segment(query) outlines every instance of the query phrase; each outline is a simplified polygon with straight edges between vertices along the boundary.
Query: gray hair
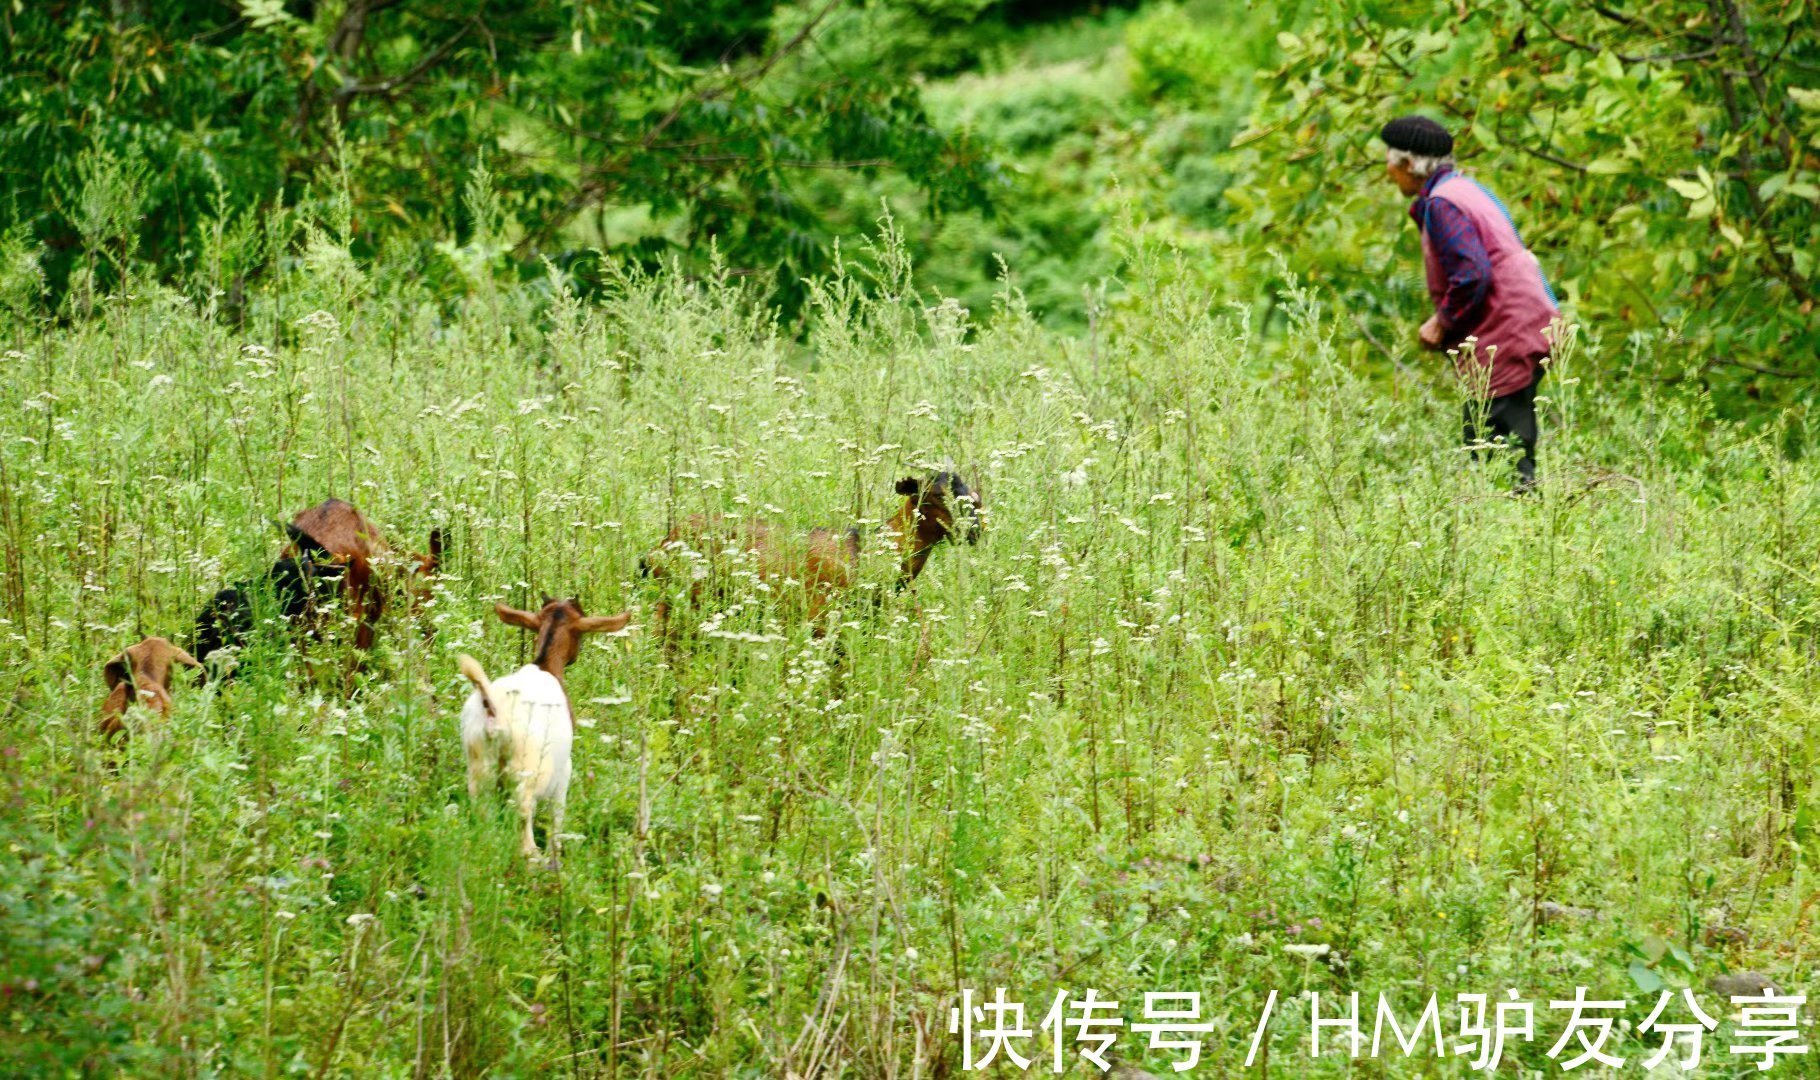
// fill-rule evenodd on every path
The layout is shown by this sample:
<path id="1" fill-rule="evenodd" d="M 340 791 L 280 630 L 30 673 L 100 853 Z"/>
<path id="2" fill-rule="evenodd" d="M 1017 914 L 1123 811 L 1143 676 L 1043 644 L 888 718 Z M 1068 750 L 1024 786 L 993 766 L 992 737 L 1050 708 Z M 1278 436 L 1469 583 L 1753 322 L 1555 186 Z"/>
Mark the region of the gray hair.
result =
<path id="1" fill-rule="evenodd" d="M 1389 164 L 1403 164 L 1416 178 L 1427 178 L 1441 171 L 1456 167 L 1452 155 L 1440 156 L 1426 156 L 1395 148 L 1391 148 L 1386 151 Z"/>

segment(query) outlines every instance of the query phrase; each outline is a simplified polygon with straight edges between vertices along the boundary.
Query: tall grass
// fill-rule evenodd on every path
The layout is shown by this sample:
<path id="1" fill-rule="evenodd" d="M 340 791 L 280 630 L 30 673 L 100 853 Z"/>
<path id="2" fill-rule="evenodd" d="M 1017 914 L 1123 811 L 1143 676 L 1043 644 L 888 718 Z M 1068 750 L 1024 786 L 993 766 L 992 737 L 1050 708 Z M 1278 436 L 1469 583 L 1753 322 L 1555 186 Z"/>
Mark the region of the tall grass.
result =
<path id="1" fill-rule="evenodd" d="M 814 293 L 812 331 L 798 343 L 725 280 L 627 276 L 586 306 L 555 283 L 439 301 L 369 279 L 330 230 L 248 298 L 242 326 L 192 298 L 138 279 L 55 326 L 13 319 L 0 363 L 0 541 L 5 551 L 0 685 L 0 1052 L 21 1071 L 382 1075 L 941 1075 L 959 1064 L 946 1012 L 961 988 L 1009 987 L 1040 1017 L 1056 987 L 1096 988 L 1135 1017 L 1143 990 L 1201 990 L 1217 1024 L 1201 1070 L 1236 1075 L 1267 993 L 1281 992 L 1274 1058 L 1291 1076 L 1346 1074 L 1343 1058 L 1306 1059 L 1306 991 L 1385 993 L 1410 1008 L 1435 991 L 1633 997 L 1745 967 L 1793 987 L 1812 984 L 1816 467 L 1707 420 L 1697 395 L 1608 385 L 1599 374 L 1615 346 L 1585 336 L 1552 375 L 1539 495 L 1509 500 L 1509 464 L 1472 465 L 1445 372 L 1390 388 L 1353 377 L 1316 295 L 1291 292 L 1290 363 L 1268 371 L 1243 316 L 1209 310 L 1166 256 L 1133 255 L 1125 293 L 1087 339 L 1052 337 L 1007 293 L 986 313 L 921 294 L 891 233 Z M 869 538 L 865 578 L 821 639 L 748 576 L 706 612 L 673 668 L 649 632 L 590 644 L 568 678 L 581 730 L 561 867 L 524 864 L 504 798 L 469 804 L 456 732 L 461 650 L 502 671 L 527 658 L 523 637 L 492 619 L 491 604 L 577 593 L 590 611 L 651 610 L 659 595 L 637 561 L 683 513 L 759 514 L 794 527 L 882 521 L 897 477 L 949 463 L 985 495 L 986 538 L 937 552 L 913 592 L 894 593 L 888 544 Z M 395 615 L 350 694 L 340 678 L 347 642 L 286 644 L 272 626 L 230 684 L 180 688 L 169 723 L 144 720 L 117 772 L 92 736 L 103 659 L 145 633 L 181 636 L 210 592 L 269 560 L 279 541 L 270 521 L 331 494 L 350 498 L 407 548 L 441 526 L 451 552 L 422 634 Z M 1541 1068 L 1544 1039 L 1509 1052 Z"/>

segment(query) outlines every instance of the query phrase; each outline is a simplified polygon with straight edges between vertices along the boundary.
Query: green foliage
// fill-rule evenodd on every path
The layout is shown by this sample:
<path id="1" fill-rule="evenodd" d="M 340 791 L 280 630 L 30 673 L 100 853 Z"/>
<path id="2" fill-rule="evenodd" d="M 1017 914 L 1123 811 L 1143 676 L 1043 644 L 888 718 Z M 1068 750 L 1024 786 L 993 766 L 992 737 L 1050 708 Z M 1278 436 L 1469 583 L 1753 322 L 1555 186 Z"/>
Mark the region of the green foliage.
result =
<path id="1" fill-rule="evenodd" d="M 1378 392 L 1318 288 L 1287 288 L 1280 354 L 1264 350 L 1246 309 L 1210 311 L 1197 269 L 1153 233 L 1118 224 L 1123 279 L 1086 336 L 1052 334 L 1007 289 L 976 316 L 919 284 L 896 226 L 806 288 L 813 319 L 799 344 L 735 277 L 614 269 L 592 302 L 563 273 L 445 298 L 354 255 L 327 209 L 265 224 L 305 254 L 247 291 L 239 328 L 156 283 L 96 298 L 92 315 L 0 326 L 0 628 L 10 662 L 0 672 L 0 1056 L 30 1072 L 778 1075 L 951 1073 L 959 1052 L 944 1023 L 956 988 L 1005 986 L 1027 1002 L 1092 985 L 1133 1018 L 1143 991 L 1200 988 L 1215 1019 L 1202 1068 L 1237 1076 L 1266 995 L 1483 992 L 1632 998 L 1613 1050 L 1635 1058 L 1650 987 L 1696 985 L 1740 967 L 1807 989 L 1802 940 L 1815 860 L 1820 462 L 1713 418 L 1708 396 L 1647 383 L 1620 400 L 1616 356 L 1570 341 L 1549 378 L 1541 492 L 1510 501 L 1506 462 L 1475 466 L 1454 446 L 1459 401 L 1444 380 Z M 353 499 L 406 549 L 444 528 L 449 571 L 417 625 L 395 605 L 367 667 L 355 671 L 346 632 L 289 642 L 272 626 L 230 684 L 179 685 L 169 721 L 136 714 L 130 747 L 111 755 L 92 734 L 103 659 L 148 632 L 179 635 L 211 592 L 272 557 L 272 519 L 331 493 Z M 490 613 L 544 591 L 579 594 L 592 612 L 632 606 L 637 631 L 590 645 L 568 676 L 579 734 L 563 865 L 526 866 L 503 799 L 468 800 L 455 728 L 461 651 L 508 671 L 527 645 Z M 670 521 L 704 511 L 764 515 L 788 528 L 861 525 L 861 578 L 820 637 L 792 616 L 794 586 L 741 577 L 697 606 L 674 664 L 649 630 L 658 599 L 686 600 L 638 571 Z M 985 494 L 984 539 L 938 550 L 914 589 L 896 592 L 893 550 L 876 532 L 897 476 L 949 462 Z M 1344 1056 L 1305 1057 L 1306 1015 L 1290 1012 L 1271 1036 L 1278 1068 L 1309 1077 L 1353 1075 Z M 489 258 L 494 196 L 476 171 L 452 261 Z M 1552 1069 L 1541 1038 L 1509 1049 L 1514 1068 Z M 1165 1073 L 1170 1062 L 1125 1039 L 1126 1063 Z M 1440 1063 L 1390 1058 L 1385 1074 L 1426 1075 Z"/>
<path id="2" fill-rule="evenodd" d="M 929 84 L 925 96 L 939 124 L 969 132 L 1003 156 L 1006 214 L 988 222 L 967 214 L 925 214 L 891 184 L 845 188 L 822 204 L 853 229 L 871 222 L 882 187 L 902 221 L 925 274 L 976 309 L 989 298 L 1002 253 L 1048 324 L 1086 329 L 1094 293 L 1118 300 L 1127 255 L 1110 237 L 1177 249 L 1212 303 L 1242 302 L 1261 317 L 1260 347 L 1279 356 L 1283 323 L 1273 299 L 1286 280 L 1267 250 L 1288 252 L 1287 268 L 1325 287 L 1343 314 L 1348 358 L 1389 375 L 1416 356 L 1409 339 L 1429 308 L 1415 237 L 1382 171 L 1377 129 L 1392 114 L 1428 110 L 1458 131 L 1462 161 L 1503 197 L 1588 336 L 1609 342 L 1627 394 L 1643 381 L 1711 387 L 1717 412 L 1767 424 L 1778 414 L 1763 403 L 1805 404 L 1814 382 L 1805 360 L 1817 352 L 1810 283 L 1814 244 L 1814 92 L 1801 84 L 1815 48 L 1800 5 L 1744 10 L 1746 44 L 1711 41 L 1709 4 L 1646 7 L 1629 27 L 1595 10 L 1442 4 L 1286 4 L 1250 11 L 1227 5 L 1163 5 L 1034 31 L 980 73 Z"/>
<path id="3" fill-rule="evenodd" d="M 935 206 L 982 204 L 989 167 L 976 150 L 930 126 L 904 77 L 856 53 L 852 70 L 830 68 L 814 47 L 828 4 L 770 34 L 771 7 L 745 4 L 730 23 L 692 5 L 653 6 L 632 0 L 554 0 L 506 5 L 460 0 L 424 5 L 357 0 L 231 5 L 186 0 L 170 3 L 29 5 L 7 18 L 0 88 L 1 202 L 48 247 L 52 287 L 63 294 L 79 253 L 107 246 L 111 262 L 84 270 L 103 291 L 118 285 L 120 257 L 142 249 L 153 271 L 171 281 L 205 273 L 201 288 L 239 293 L 245 274 L 266 272 L 283 250 L 266 250 L 264 264 L 185 262 L 201 246 L 195 231 L 245 215 L 340 198 L 350 251 L 361 260 L 389 248 L 398 271 L 413 244 L 425 270 L 438 269 L 427 238 L 465 231 L 460 187 L 475 161 L 487 160 L 501 205 L 504 240 L 520 265 L 540 274 L 539 255 L 572 261 L 574 251 L 605 241 L 600 226 L 607 212 L 641 206 L 658 219 L 681 219 L 683 241 L 714 239 L 739 265 L 787 286 L 826 268 L 831 235 L 801 197 L 803 178 L 830 168 L 903 173 Z M 669 246 L 661 230 L 627 254 L 652 262 Z"/>
<path id="4" fill-rule="evenodd" d="M 1144 100 L 1173 96 L 1186 98 L 1203 96 L 1218 88 L 1226 73 L 1226 64 L 1232 58 L 1231 51 L 1222 45 L 1216 30 L 1200 25 L 1178 5 L 1166 3 L 1155 5 L 1128 25 L 1124 38 L 1130 59 L 1132 90 Z"/>
<path id="5" fill-rule="evenodd" d="M 665 27 L 668 44 L 680 60 L 689 64 L 717 64 L 728 58 L 754 54 L 762 50 L 768 39 L 772 16 L 778 6 L 775 0 L 663 0 L 657 20 Z"/>
<path id="6" fill-rule="evenodd" d="M 45 280 L 41 262 L 41 248 L 31 240 L 28 229 L 22 225 L 14 225 L 0 240 L 0 304 L 16 320 L 25 321 L 37 307 L 45 291 Z"/>
<path id="7" fill-rule="evenodd" d="M 1134 65 L 1118 43 L 1135 36 L 1153 13 L 1117 11 L 1026 29 L 987 59 L 984 70 L 926 84 L 923 97 L 937 126 L 977 140 L 1004 163 L 995 178 L 996 215 L 932 211 L 900 184 L 826 180 L 816 204 L 827 217 L 851 230 L 871 227 L 882 194 L 900 222 L 923 277 L 977 312 L 990 306 L 1006 266 L 1032 309 L 1047 325 L 1086 332 L 1109 299 L 1123 292 L 1117 280 L 1126 255 L 1114 238 L 1135 229 L 1206 257 L 1210 273 L 1231 255 L 1214 241 L 1231 208 L 1222 196 L 1232 177 L 1224 149 L 1244 123 L 1251 103 L 1250 67 L 1271 45 L 1271 33 L 1250 13 L 1226 5 L 1196 4 L 1172 12 L 1190 24 L 1201 47 L 1221 49 L 1217 69 L 1197 78 L 1200 90 L 1186 98 L 1149 99 L 1133 91 Z M 1247 281 L 1208 275 L 1216 295 L 1237 296 Z"/>
<path id="8" fill-rule="evenodd" d="M 1655 380 L 1694 378 L 1719 387 L 1721 409 L 1742 410 L 1741 394 L 1808 399 L 1820 350 L 1811 252 L 1820 244 L 1820 116 L 1800 104 L 1820 52 L 1808 5 L 1663 0 L 1618 10 L 1564 2 L 1433 2 L 1384 8 L 1329 2 L 1282 40 L 1283 56 L 1234 159 L 1247 181 L 1227 192 L 1249 222 L 1240 235 L 1255 243 L 1281 242 L 1294 253 L 1291 266 L 1336 288 L 1349 310 L 1372 323 L 1387 315 L 1411 321 L 1421 306 L 1412 235 L 1379 177 L 1382 148 L 1374 133 L 1393 114 L 1428 111 L 1456 130 L 1456 157 L 1500 194 L 1587 332 L 1613 340 L 1644 340 L 1630 377 Z"/>
<path id="9" fill-rule="evenodd" d="M 998 28 L 980 23 L 1000 6 L 998 0 L 887 0 L 846 9 L 830 31 L 828 47 L 832 63 L 845 69 L 854 64 L 877 63 L 896 73 L 951 74 L 974 66 Z M 805 4 L 803 14 L 819 5 Z"/>

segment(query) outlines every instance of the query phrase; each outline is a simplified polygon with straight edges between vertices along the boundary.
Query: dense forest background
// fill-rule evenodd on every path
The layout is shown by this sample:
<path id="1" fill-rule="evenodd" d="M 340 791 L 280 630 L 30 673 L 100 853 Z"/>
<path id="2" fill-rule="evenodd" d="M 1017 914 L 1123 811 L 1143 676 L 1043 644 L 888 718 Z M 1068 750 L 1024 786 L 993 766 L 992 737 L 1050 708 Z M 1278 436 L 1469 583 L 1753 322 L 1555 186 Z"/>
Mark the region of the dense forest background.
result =
<path id="1" fill-rule="evenodd" d="M 1114 5 L 973 0 L 751 2 L 402 0 L 115 0 L 16 5 L 0 16 L 0 182 L 5 304 L 18 315 L 67 316 L 118 285 L 134 266 L 239 320 L 250 288 L 330 241 L 387 287 L 403 283 L 451 300 L 511 280 L 547 282 L 551 266 L 583 293 L 602 279 L 604 261 L 747 277 L 792 324 L 806 318 L 804 281 L 831 272 L 840 245 L 895 217 L 926 287 L 981 311 L 1006 274 L 1049 325 L 1086 332 L 1117 312 L 1135 247 L 1170 247 L 1214 304 L 1250 305 L 1267 331 L 1289 276 L 1316 282 L 1357 333 L 1343 355 L 1387 372 L 1408 361 L 1423 303 L 1415 238 L 1381 172 L 1378 125 L 1400 112 L 1427 111 L 1457 131 L 1460 159 L 1503 196 L 1579 321 L 1628 376 L 1708 388 L 1721 414 L 1761 420 L 1812 397 L 1820 336 L 1813 309 L 1820 217 L 1820 35 L 1807 0 L 1658 0 L 1610 5 L 1546 0 L 1352 0 Z"/>

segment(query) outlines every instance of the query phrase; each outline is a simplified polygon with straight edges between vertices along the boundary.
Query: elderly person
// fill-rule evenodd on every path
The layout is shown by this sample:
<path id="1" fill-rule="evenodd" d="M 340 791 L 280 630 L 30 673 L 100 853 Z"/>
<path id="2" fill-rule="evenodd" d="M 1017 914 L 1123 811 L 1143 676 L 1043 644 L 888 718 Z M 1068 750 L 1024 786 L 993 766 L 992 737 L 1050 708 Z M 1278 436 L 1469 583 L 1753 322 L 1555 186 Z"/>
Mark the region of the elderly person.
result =
<path id="1" fill-rule="evenodd" d="M 1538 428 L 1534 399 L 1551 346 L 1544 331 L 1560 312 L 1536 258 L 1525 248 L 1504 205 L 1476 181 L 1454 170 L 1452 135 L 1438 123 L 1422 116 L 1405 116 L 1385 124 L 1380 136 L 1387 147 L 1387 176 L 1412 203 L 1409 213 L 1421 231 L 1427 284 L 1436 312 L 1419 329 L 1421 344 L 1432 350 L 1456 350 L 1456 368 L 1476 400 L 1466 403 L 1465 439 L 1468 444 L 1501 436 L 1519 448 L 1517 491 L 1533 486 Z M 1473 349 L 1461 348 L 1468 337 L 1476 339 Z"/>

